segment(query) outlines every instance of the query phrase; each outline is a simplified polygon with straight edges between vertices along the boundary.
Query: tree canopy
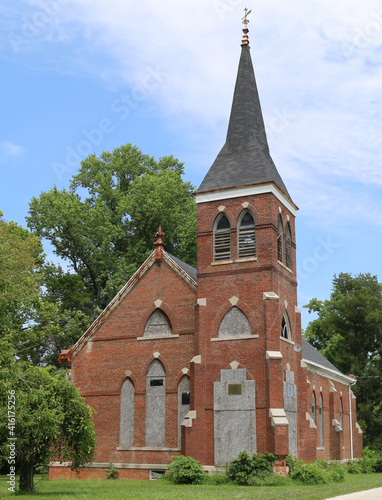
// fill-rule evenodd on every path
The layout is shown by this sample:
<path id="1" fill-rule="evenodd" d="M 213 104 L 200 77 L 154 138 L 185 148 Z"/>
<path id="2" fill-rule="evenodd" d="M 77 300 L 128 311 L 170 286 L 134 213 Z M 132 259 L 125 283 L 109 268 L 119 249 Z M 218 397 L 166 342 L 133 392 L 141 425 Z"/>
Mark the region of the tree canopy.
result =
<path id="1" fill-rule="evenodd" d="M 155 159 L 142 153 L 138 148 L 128 144 L 109 152 L 104 152 L 98 157 L 91 155 L 83 161 L 77 174 L 72 178 L 69 190 L 54 188 L 31 200 L 28 224 L 33 233 L 53 244 L 54 251 L 67 265 L 66 271 L 59 265 L 49 264 L 44 267 L 46 297 L 53 302 L 60 301 L 66 310 L 80 310 L 91 316 L 95 307 L 104 308 L 152 251 L 156 232 L 160 224 L 166 234 L 166 250 L 192 265 L 196 265 L 196 208 L 193 198 L 193 186 L 182 179 L 183 165 L 171 156 Z"/>
<path id="2" fill-rule="evenodd" d="M 382 284 L 378 282 L 377 276 L 373 276 L 369 274 L 360 274 L 356 276 L 346 273 L 341 273 L 334 277 L 331 296 L 329 300 L 321 301 L 313 298 L 306 306 L 310 312 L 318 313 L 318 317 L 309 324 L 305 333 L 306 338 L 318 349 L 339 369 L 346 374 L 352 374 L 357 377 L 358 381 L 354 387 L 354 391 L 357 397 L 358 419 L 364 431 L 364 442 L 378 448 L 382 446 Z"/>

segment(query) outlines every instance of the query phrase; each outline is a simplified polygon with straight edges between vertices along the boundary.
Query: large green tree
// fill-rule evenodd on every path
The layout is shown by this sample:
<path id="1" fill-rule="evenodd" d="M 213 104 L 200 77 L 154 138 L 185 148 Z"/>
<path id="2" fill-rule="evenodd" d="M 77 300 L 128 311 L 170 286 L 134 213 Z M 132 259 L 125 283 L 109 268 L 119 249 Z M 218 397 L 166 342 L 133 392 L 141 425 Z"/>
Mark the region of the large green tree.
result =
<path id="1" fill-rule="evenodd" d="M 193 185 L 183 180 L 183 165 L 171 156 L 157 160 L 144 154 L 130 143 L 110 152 L 104 152 L 98 157 L 92 155 L 83 161 L 77 174 L 72 177 L 69 190 L 59 190 L 55 188 L 32 199 L 27 220 L 32 232 L 52 244 L 55 252 L 65 263 L 68 268 L 50 263 L 44 267 L 44 281 L 46 300 L 61 304 L 64 310 L 81 311 L 93 319 L 96 307 L 103 309 L 152 251 L 156 232 L 160 224 L 166 234 L 166 250 L 192 265 L 196 265 L 196 208 L 193 198 Z"/>
<path id="2" fill-rule="evenodd" d="M 365 443 L 377 448 L 382 446 L 382 284 L 378 282 L 377 276 L 373 276 L 369 274 L 360 274 L 356 276 L 346 273 L 341 273 L 334 277 L 332 291 L 330 299 L 324 301 L 313 299 L 306 306 L 310 312 L 317 313 L 318 317 L 310 323 L 305 332 L 306 338 L 318 349 L 339 369 L 346 374 L 354 374 L 358 380 L 354 388 L 357 399 L 358 419 L 363 427 Z"/>
<path id="3" fill-rule="evenodd" d="M 10 346 L 0 340 L 2 353 L 0 376 L 0 457 L 8 466 L 10 473 L 19 472 L 19 491 L 33 491 L 33 474 L 36 466 L 46 466 L 51 459 L 62 461 L 70 461 L 73 469 L 77 469 L 92 460 L 96 442 L 91 408 L 85 404 L 78 391 L 67 377 L 64 371 L 57 371 L 53 368 L 35 366 L 27 362 L 16 360 Z"/>
<path id="4" fill-rule="evenodd" d="M 38 271 L 43 262 L 44 256 L 39 238 L 14 223 L 5 221 L 0 212 L 0 460 L 8 465 L 10 473 L 18 471 L 20 475 L 20 490 L 33 490 L 33 468 L 37 465 L 44 465 L 54 455 L 57 459 L 71 461 L 75 469 L 90 460 L 95 446 L 95 440 L 90 408 L 85 405 L 77 390 L 67 378 L 65 372 L 33 365 L 31 361 L 31 354 L 46 351 L 46 335 L 59 327 L 55 318 L 60 317 L 60 312 L 54 304 L 42 300 L 40 287 L 41 275 Z"/>

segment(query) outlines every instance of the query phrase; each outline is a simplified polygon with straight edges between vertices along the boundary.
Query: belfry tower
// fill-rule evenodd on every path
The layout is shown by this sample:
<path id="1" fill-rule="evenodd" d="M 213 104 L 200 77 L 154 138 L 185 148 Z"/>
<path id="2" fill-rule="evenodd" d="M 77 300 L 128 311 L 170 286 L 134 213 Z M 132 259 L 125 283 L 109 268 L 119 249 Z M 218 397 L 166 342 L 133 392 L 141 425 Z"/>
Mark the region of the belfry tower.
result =
<path id="1" fill-rule="evenodd" d="M 295 217 L 297 209 L 270 155 L 251 57 L 248 36 L 248 21 L 246 9 L 240 58 L 226 140 L 224 145 L 196 193 L 198 212 L 198 268 L 197 330 L 195 336 L 195 355 L 191 364 L 191 410 L 184 424 L 182 453 L 195 457 L 205 465 L 223 466 L 244 450 L 249 453 L 270 451 L 282 457 L 290 453 L 296 455 L 300 428 L 306 424 L 297 420 L 297 404 L 305 415 L 306 396 L 299 397 L 297 380 L 300 376 L 306 392 L 306 374 L 301 373 L 301 331 L 300 312 L 297 307 L 295 240 Z"/>

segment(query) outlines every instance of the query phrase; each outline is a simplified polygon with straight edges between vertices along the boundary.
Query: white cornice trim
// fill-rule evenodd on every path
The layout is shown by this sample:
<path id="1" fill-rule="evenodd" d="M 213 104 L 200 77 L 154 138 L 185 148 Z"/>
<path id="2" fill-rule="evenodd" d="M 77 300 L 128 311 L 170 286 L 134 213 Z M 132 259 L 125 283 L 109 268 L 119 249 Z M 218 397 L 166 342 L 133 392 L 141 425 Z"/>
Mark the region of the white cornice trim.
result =
<path id="1" fill-rule="evenodd" d="M 268 184 L 265 184 L 226 189 L 217 191 L 201 193 L 195 193 L 195 199 L 196 203 L 202 203 L 226 199 L 269 193 L 271 193 L 296 217 L 296 206 L 292 204 L 290 200 L 272 183 Z"/>
<path id="2" fill-rule="evenodd" d="M 338 382 L 345 384 L 349 386 L 354 385 L 356 381 L 353 378 L 319 364 L 303 358 L 303 361 L 306 363 L 308 371 L 312 372 Z"/>

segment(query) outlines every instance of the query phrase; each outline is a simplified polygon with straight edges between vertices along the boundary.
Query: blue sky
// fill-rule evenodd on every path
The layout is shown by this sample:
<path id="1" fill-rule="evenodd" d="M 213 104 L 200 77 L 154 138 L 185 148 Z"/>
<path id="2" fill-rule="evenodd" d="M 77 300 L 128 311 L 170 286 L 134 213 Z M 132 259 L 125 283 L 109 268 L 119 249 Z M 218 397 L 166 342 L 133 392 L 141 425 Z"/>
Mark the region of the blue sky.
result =
<path id="1" fill-rule="evenodd" d="M 319 0 L 296 0 L 292 3 L 281 0 L 181 0 L 128 2 L 119 0 L 2 0 L 0 7 L 0 70 L 2 91 L 0 95 L 0 207 L 6 220 L 14 220 L 24 226 L 30 199 L 55 185 L 60 189 L 67 187 L 81 160 L 90 153 L 100 153 L 131 141 L 145 153 L 158 157 L 172 154 L 185 163 L 185 177 L 197 187 L 224 143 L 240 51 L 241 23 L 244 7 L 252 9 L 249 26 L 251 50 L 272 157 L 299 211 L 297 217 L 297 245 L 300 308 L 313 297 L 329 298 L 334 272 L 370 272 L 382 279 L 381 261 L 382 233 L 382 171 L 381 167 L 382 119 L 382 6 L 379 0 Z M 311 319 L 304 310 L 302 327 Z M 46 247 L 47 256 L 53 259 L 52 248 Z"/>

